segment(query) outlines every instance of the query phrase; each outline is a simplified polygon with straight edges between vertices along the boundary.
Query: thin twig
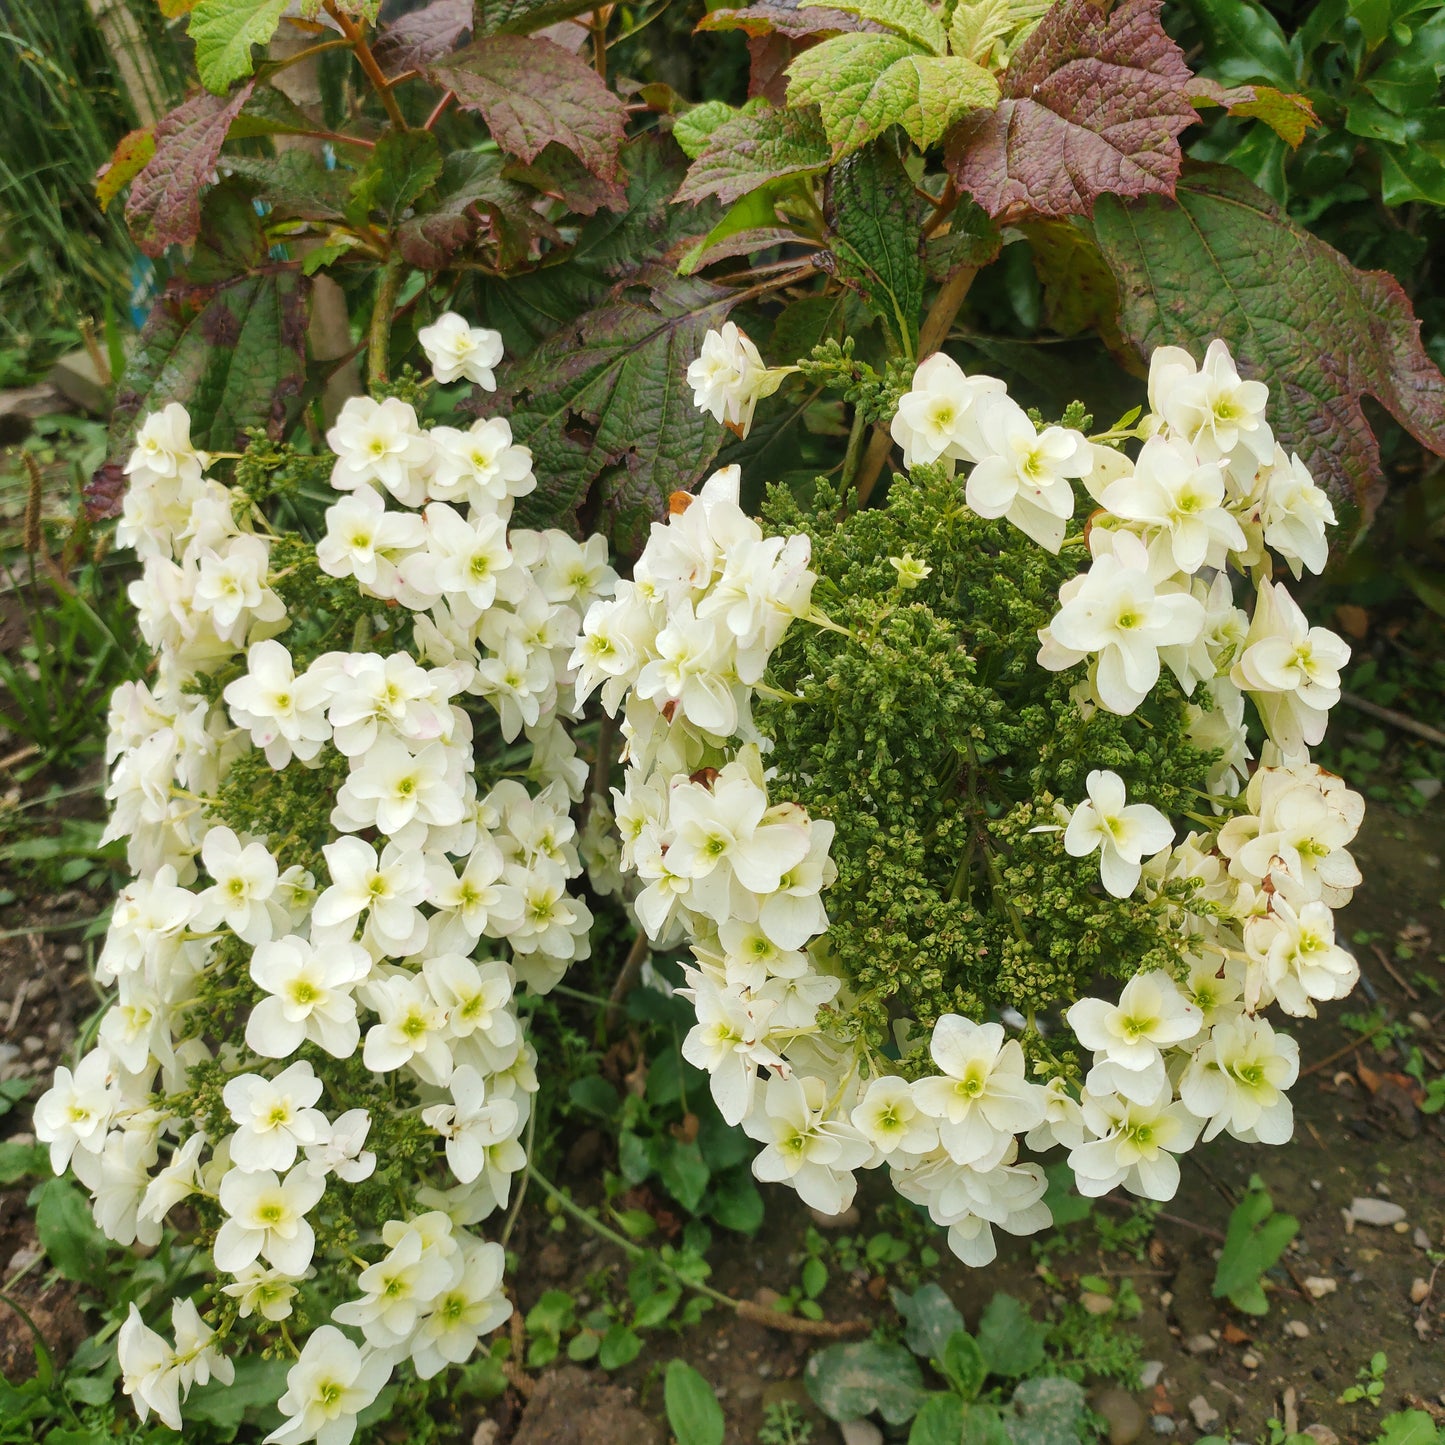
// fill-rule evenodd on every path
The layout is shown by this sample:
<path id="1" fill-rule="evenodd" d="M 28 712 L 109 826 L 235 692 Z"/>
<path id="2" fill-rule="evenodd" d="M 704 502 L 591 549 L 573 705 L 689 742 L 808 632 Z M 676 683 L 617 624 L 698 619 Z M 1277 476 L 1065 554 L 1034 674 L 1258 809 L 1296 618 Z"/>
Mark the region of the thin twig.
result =
<path id="1" fill-rule="evenodd" d="M 1445 747 L 1445 732 L 1417 720 L 1399 711 L 1376 703 L 1346 691 L 1339 696 L 1342 702 L 1358 711 L 1419 737 L 1437 746 Z"/>
<path id="2" fill-rule="evenodd" d="M 1385 1019 L 1340 1049 L 1335 1051 L 1301 1071 L 1299 1077 L 1302 1078 L 1317 1072 L 1347 1056 L 1389 1026 L 1389 1021 Z"/>
<path id="3" fill-rule="evenodd" d="M 392 89 L 393 82 L 387 79 L 365 39 L 361 26 L 340 10 L 333 0 L 325 0 L 324 7 L 327 13 L 337 24 L 349 43 L 364 73 L 376 92 L 392 123 L 397 129 L 405 131 L 408 127 Z"/>
<path id="4" fill-rule="evenodd" d="M 621 1021 L 621 1004 L 640 978 L 642 967 L 650 953 L 650 944 L 645 931 L 640 926 L 638 933 L 627 956 L 610 993 L 604 1023 L 605 1030 L 612 1031 Z"/>
<path id="5" fill-rule="evenodd" d="M 1408 996 L 1412 1000 L 1418 1002 L 1421 997 L 1420 993 L 1399 973 L 1378 944 L 1371 944 L 1372 950 L 1382 966 L 1390 976 Z"/>
<path id="6" fill-rule="evenodd" d="M 407 268 L 404 258 L 395 252 L 386 262 L 379 279 L 370 325 L 368 345 L 368 380 L 372 391 L 389 381 L 389 351 L 393 309 Z"/>
<path id="7" fill-rule="evenodd" d="M 607 1225 L 591 1211 L 578 1204 L 533 1168 L 529 1168 L 539 1187 L 567 1213 L 586 1227 L 615 1245 L 631 1258 L 651 1256 L 657 1267 L 679 1285 L 730 1309 L 739 1317 L 782 1332 L 822 1338 L 841 1337 L 866 1331 L 872 1327 L 868 1319 L 839 1322 L 815 1321 L 791 1315 L 748 1301 L 737 1300 L 706 1284 L 684 1276 L 654 1251 L 629 1239 Z"/>

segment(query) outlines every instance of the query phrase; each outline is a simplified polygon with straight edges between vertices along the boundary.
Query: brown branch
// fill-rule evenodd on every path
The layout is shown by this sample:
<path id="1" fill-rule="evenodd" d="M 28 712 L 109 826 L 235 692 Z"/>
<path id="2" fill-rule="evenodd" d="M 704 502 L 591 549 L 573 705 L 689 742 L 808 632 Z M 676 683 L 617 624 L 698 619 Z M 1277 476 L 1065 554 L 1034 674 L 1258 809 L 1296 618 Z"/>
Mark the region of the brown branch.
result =
<path id="1" fill-rule="evenodd" d="M 1392 708 L 1386 707 L 1346 691 L 1341 693 L 1340 700 L 1349 707 L 1423 739 L 1437 746 L 1445 747 L 1445 732 L 1417 720 Z"/>
<path id="2" fill-rule="evenodd" d="M 334 0 L 324 0 L 324 10 L 336 23 L 349 43 L 363 71 L 382 103 L 392 124 L 401 130 L 409 129 L 392 89 L 392 84 L 382 71 L 359 25 L 337 7 Z"/>
<path id="3" fill-rule="evenodd" d="M 789 1314 L 749 1301 L 735 1301 L 734 1306 L 737 1317 L 781 1332 L 820 1338 L 840 1338 L 865 1333 L 872 1328 L 872 1322 L 866 1318 L 835 1322 L 820 1320 L 816 1321 Z"/>
<path id="4" fill-rule="evenodd" d="M 645 931 L 640 926 L 638 933 L 610 992 L 604 1022 L 605 1029 L 611 1031 L 621 1023 L 621 1004 L 640 978 L 642 966 L 650 954 L 650 944 Z"/>

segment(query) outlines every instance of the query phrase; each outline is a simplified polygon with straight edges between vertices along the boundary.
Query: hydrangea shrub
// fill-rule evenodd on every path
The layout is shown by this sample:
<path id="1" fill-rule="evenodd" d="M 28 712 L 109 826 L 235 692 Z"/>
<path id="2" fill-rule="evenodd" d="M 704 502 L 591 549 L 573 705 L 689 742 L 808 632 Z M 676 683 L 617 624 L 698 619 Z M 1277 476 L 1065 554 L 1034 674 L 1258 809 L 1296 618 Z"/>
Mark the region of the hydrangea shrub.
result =
<path id="1" fill-rule="evenodd" d="M 274 1441 L 341 1443 L 403 1360 L 424 1380 L 464 1360 L 509 1313 L 497 1225 L 521 1169 L 538 1059 L 517 1015 L 519 992 L 547 993 L 591 946 L 574 810 L 588 778 L 567 726 L 575 716 L 570 657 L 584 609 L 615 586 L 604 540 L 511 526 L 512 503 L 536 487 L 530 457 L 501 417 L 425 427 L 410 401 L 392 395 L 347 401 L 319 457 L 259 442 L 239 458 L 210 457 L 190 444 L 190 418 L 178 404 L 149 417 L 136 440 L 119 538 L 143 563 L 130 592 L 154 674 L 117 690 L 110 714 L 110 838 L 125 839 L 134 879 L 117 898 L 97 973 L 116 990 L 93 1047 L 37 1104 L 36 1133 L 92 1193 L 97 1224 L 117 1244 L 156 1244 L 166 1223 L 182 1225 L 213 1257 L 215 1282 L 203 1317 L 193 1300 L 176 1300 L 168 1335 L 148 1328 L 134 1304 L 117 1340 L 125 1388 L 139 1412 L 178 1430 L 191 1388 L 232 1377 L 238 1352 L 271 1347 L 294 1354 Z M 423 335 L 438 380 L 492 386 L 500 338 L 450 315 Z M 302 532 L 297 498 L 330 486 L 321 536 Z"/>

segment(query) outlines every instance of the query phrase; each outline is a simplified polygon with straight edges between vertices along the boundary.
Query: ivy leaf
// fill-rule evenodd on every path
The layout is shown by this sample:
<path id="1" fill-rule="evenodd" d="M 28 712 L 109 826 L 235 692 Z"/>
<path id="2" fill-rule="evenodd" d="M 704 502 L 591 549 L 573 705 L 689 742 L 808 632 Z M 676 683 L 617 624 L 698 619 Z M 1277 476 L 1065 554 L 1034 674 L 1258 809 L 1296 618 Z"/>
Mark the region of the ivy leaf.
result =
<path id="1" fill-rule="evenodd" d="M 154 154 L 135 179 L 126 208 L 127 221 L 138 246 L 147 255 L 159 258 L 170 244 L 188 244 L 196 239 L 201 223 L 201 196 L 215 178 L 216 165 L 231 125 L 249 99 L 254 82 L 248 82 L 226 98 L 202 91 L 162 118 L 155 127 Z"/>
<path id="2" fill-rule="evenodd" d="M 999 84 L 992 74 L 964 57 L 909 56 L 894 63 L 883 75 L 879 94 L 885 96 L 884 108 L 921 149 L 935 144 L 955 123 L 973 111 L 993 108 L 999 101 Z"/>
<path id="3" fill-rule="evenodd" d="M 154 156 L 156 147 L 154 128 L 150 126 L 127 133 L 117 144 L 110 159 L 100 167 L 95 178 L 95 195 L 102 211 L 106 211 L 121 189 L 136 177 L 149 163 Z"/>
<path id="4" fill-rule="evenodd" d="M 1100 206 L 1094 225 L 1104 256 L 1120 285 L 1122 331 L 1144 354 L 1162 344 L 1181 345 L 1201 356 L 1210 338 L 1223 337 L 1239 361 L 1243 374 L 1265 381 L 1271 387 L 1271 423 L 1281 444 L 1298 454 L 1330 494 L 1344 521 L 1370 511 L 1383 487 L 1378 444 L 1360 404 L 1365 393 L 1375 398 L 1423 447 L 1445 455 L 1445 380 L 1419 343 L 1419 324 L 1400 285 L 1385 271 L 1358 271 L 1341 254 L 1293 223 L 1268 197 L 1227 166 L 1192 166 L 1172 203 L 1152 199 L 1129 208 L 1112 200 Z"/>
<path id="5" fill-rule="evenodd" d="M 903 1345 L 867 1341 L 829 1346 L 813 1355 L 805 1369 L 805 1382 L 809 1395 L 828 1417 L 839 1422 L 860 1419 L 877 1410 L 889 1424 L 900 1425 L 912 1417 L 926 1400 L 921 1371 L 912 1354 Z"/>
<path id="6" fill-rule="evenodd" d="M 972 115 L 959 126 L 945 160 L 956 182 L 997 219 L 1015 220 L 1030 216 L 1090 215 L 1099 195 L 1172 194 L 1182 160 L 1176 136 L 1196 117 L 1186 89 L 1191 77 L 1180 51 L 1159 24 L 1160 0 L 1127 0 L 1107 16 L 1089 0 L 1059 0 L 1019 49 L 1004 76 L 1003 97 L 995 111 Z"/>
<path id="7" fill-rule="evenodd" d="M 817 116 L 811 112 L 766 107 L 738 114 L 709 133 L 705 147 L 690 168 L 674 199 L 696 203 L 711 195 L 727 206 L 762 186 L 778 180 L 801 178 L 826 171 L 832 155 Z"/>
<path id="8" fill-rule="evenodd" d="M 654 266 L 634 281 L 622 283 L 598 305 L 546 339 L 516 367 L 493 405 L 511 416 L 514 437 L 532 449 L 541 483 L 516 509 L 520 526 L 552 524 L 575 516 L 590 496 L 589 524 L 611 531 L 619 552 L 639 551 L 651 521 L 665 513 L 668 495 L 700 481 L 723 438 L 723 428 L 695 409 L 683 376 L 708 329 L 721 326 L 733 304 L 733 293 L 696 278 L 683 279 Z"/>
<path id="9" fill-rule="evenodd" d="M 936 56 L 944 56 L 948 50 L 947 37 L 942 23 L 935 12 L 922 0 L 819 0 L 820 6 L 834 8 L 873 22 L 912 41 L 918 46 Z M 800 0 L 799 8 L 804 11 L 812 7 L 813 0 Z"/>
<path id="10" fill-rule="evenodd" d="M 787 98 L 789 107 L 818 105 L 834 160 L 862 147 L 896 121 L 901 99 L 895 86 L 884 83 L 884 76 L 897 61 L 920 53 L 915 44 L 899 36 L 880 34 L 854 34 L 832 37 L 802 54 L 790 65 Z"/>
<path id="11" fill-rule="evenodd" d="M 574 153 L 591 172 L 606 182 L 618 177 L 618 154 L 625 135 L 626 110 L 623 102 L 585 61 L 546 39 L 494 34 L 457 53 L 446 66 L 430 71 L 433 82 L 455 93 L 460 109 L 481 112 L 496 143 L 525 162 L 533 162 L 549 144 L 557 143 Z"/>
<path id="12" fill-rule="evenodd" d="M 838 278 L 855 289 L 911 355 L 916 346 L 923 291 L 924 271 L 917 240 L 924 208 L 899 158 L 881 146 L 874 146 L 842 161 L 830 176 L 829 212 L 832 228 L 830 245 L 836 259 Z"/>
<path id="13" fill-rule="evenodd" d="M 373 45 L 374 56 L 388 75 L 397 75 L 410 70 L 421 70 L 452 54 L 471 31 L 473 24 L 473 0 L 433 0 L 421 9 L 399 17 L 380 33 Z"/>
<path id="14" fill-rule="evenodd" d="M 1259 119 L 1293 149 L 1300 145 L 1308 129 L 1318 125 L 1318 118 L 1308 97 L 1266 85 L 1245 85 L 1227 88 L 1204 76 L 1194 76 L 1189 83 L 1190 98 L 1196 109 L 1223 107 L 1231 117 Z"/>
<path id="15" fill-rule="evenodd" d="M 200 0 L 190 14 L 188 33 L 194 45 L 196 69 L 202 82 L 212 93 L 223 95 L 234 81 L 253 74 L 252 46 L 268 44 L 273 37 L 290 0 Z"/>
<path id="16" fill-rule="evenodd" d="M 436 135 L 424 130 L 384 131 L 352 185 L 353 203 L 361 218 L 376 212 L 383 213 L 389 225 L 394 226 L 404 211 L 440 179 L 444 165 Z"/>
<path id="17" fill-rule="evenodd" d="M 737 8 L 720 8 L 711 10 L 696 25 L 698 31 L 743 30 L 749 37 L 762 37 L 775 34 L 791 39 L 872 29 L 876 28 L 841 9 L 819 5 L 802 8 L 800 0 L 761 0 L 761 2 Z"/>

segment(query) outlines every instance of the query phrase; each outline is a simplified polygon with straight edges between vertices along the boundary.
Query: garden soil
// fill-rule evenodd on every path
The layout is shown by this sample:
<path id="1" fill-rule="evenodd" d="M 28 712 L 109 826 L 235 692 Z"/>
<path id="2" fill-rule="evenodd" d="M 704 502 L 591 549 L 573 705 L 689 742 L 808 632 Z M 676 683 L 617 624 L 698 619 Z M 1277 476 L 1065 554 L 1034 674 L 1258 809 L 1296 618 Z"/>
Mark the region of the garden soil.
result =
<path id="1" fill-rule="evenodd" d="M 1445 1071 L 1445 840 L 1438 817 L 1403 818 L 1380 806 L 1370 812 L 1356 850 L 1366 881 L 1342 919 L 1342 937 L 1375 939 L 1357 947 L 1364 980 L 1355 997 L 1299 1028 L 1303 1076 L 1294 1093 L 1297 1127 L 1291 1144 L 1270 1150 L 1223 1139 L 1190 1154 L 1178 1198 L 1167 1206 L 1139 1253 L 1103 1252 L 1089 1225 L 1073 1225 L 1051 1257 L 1052 1283 L 1042 1278 L 1028 1241 L 1005 1241 L 993 1268 L 970 1272 L 946 1256 L 936 1275 L 972 1324 L 995 1290 L 1013 1292 L 1042 1317 L 1081 1293 L 1080 1277 L 1130 1278 L 1143 1306 L 1133 1322 L 1152 1383 L 1127 1400 L 1094 1392 L 1119 1441 L 1191 1440 L 1228 1430 L 1245 1440 L 1267 1440 L 1270 1419 L 1349 1445 L 1374 1440 L 1381 1416 L 1402 1408 L 1425 1409 L 1445 1424 L 1445 1272 L 1434 1263 L 1445 1249 L 1445 1113 L 1426 1116 L 1399 1049 L 1341 1024 L 1344 1011 L 1411 1021 L 1431 1076 Z M 803 1387 L 803 1367 L 818 1342 L 715 1309 L 682 1335 L 653 1332 L 637 1362 L 610 1377 L 565 1365 L 526 1379 L 466 1425 L 475 1445 L 657 1445 L 666 1440 L 660 1375 L 667 1359 L 685 1357 L 714 1385 L 727 1417 L 728 1444 L 754 1441 L 769 1405 L 790 1401 L 815 1422 L 814 1445 L 838 1445 L 838 1427 L 818 1416 Z M 49 1075 L 94 997 L 87 973 L 90 949 L 71 931 L 0 937 L 0 1077 Z M 1270 1311 L 1260 1318 L 1243 1315 L 1211 1296 L 1215 1259 L 1231 1207 L 1254 1173 L 1261 1174 L 1278 1207 L 1299 1217 L 1300 1235 L 1268 1282 Z M 767 1226 L 755 1240 L 714 1247 L 714 1283 L 736 1298 L 765 1303 L 797 1282 L 806 1228 L 817 1223 L 790 1193 L 767 1185 Z M 0 1191 L 0 1283 L 25 1270 L 13 1291 L 59 1360 L 88 1332 L 72 1288 L 29 1264 L 37 1250 L 23 1187 Z M 618 1251 L 577 1229 L 558 1237 L 530 1204 L 513 1244 L 524 1256 L 513 1276 L 524 1310 L 547 1288 L 569 1288 L 584 1302 L 624 1267 Z M 829 1321 L 871 1325 L 893 1320 L 884 1280 L 863 1269 L 848 1277 L 835 1268 L 821 1302 Z M 6 935 L 98 912 L 100 901 L 80 887 L 0 910 Z M 0 1369 L 15 1380 L 34 1367 L 29 1329 L 0 1305 Z M 574 1151 L 568 1183 L 584 1202 L 607 1164 L 601 1139 Z M 1389 1358 L 1380 1404 L 1338 1400 L 1377 1350 Z M 1346 1218 L 1360 1197 L 1402 1207 L 1401 1223 L 1372 1226 Z M 849 1233 L 873 1234 L 872 1213 L 890 1197 L 885 1181 L 870 1179 Z M 23 1109 L 0 1121 L 0 1134 L 25 1128 Z M 848 1445 L 875 1439 L 852 1430 Z"/>

